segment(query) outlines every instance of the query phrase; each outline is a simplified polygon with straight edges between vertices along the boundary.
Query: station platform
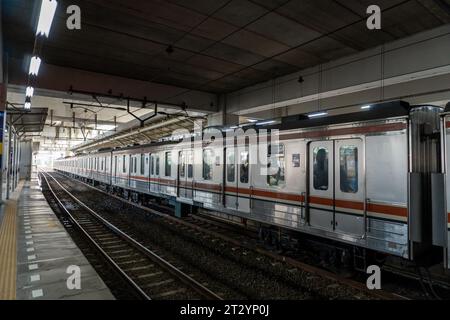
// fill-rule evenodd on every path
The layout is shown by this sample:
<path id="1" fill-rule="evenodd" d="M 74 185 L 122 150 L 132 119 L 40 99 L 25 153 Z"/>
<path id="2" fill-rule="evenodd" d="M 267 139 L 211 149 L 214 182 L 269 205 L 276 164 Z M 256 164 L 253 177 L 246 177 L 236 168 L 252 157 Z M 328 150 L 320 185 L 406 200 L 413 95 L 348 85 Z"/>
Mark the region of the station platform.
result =
<path id="1" fill-rule="evenodd" d="M 111 300 L 115 298 L 108 288 L 73 241 L 48 204 L 38 185 L 37 175 L 33 174 L 31 181 L 21 181 L 17 189 L 4 204 L 0 216 L 0 300 Z M 73 266 L 79 267 L 81 288 L 74 288 L 75 281 L 73 275 Z"/>

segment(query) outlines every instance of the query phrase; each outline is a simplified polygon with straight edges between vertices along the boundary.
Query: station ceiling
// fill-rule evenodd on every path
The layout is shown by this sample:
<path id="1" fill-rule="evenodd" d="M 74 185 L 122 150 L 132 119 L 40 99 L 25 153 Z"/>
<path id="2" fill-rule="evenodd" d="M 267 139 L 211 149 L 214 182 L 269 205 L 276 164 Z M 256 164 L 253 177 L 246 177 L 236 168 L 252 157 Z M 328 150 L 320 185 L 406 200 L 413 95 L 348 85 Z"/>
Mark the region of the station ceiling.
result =
<path id="1" fill-rule="evenodd" d="M 367 49 L 397 39 L 445 24 L 450 22 L 450 0 L 211 0 L 171 0 L 167 1 L 145 0 L 60 0 L 57 13 L 50 36 L 42 50 L 45 63 L 104 74 L 171 85 L 214 93 L 225 93 Z M 2 11 L 5 50 L 10 58 L 25 60 L 33 50 L 34 34 L 40 1 L 32 0 L 4 0 Z M 373 3 L 379 5 L 382 11 L 382 30 L 368 32 L 366 26 L 366 8 Z M 66 7 L 75 4 L 82 9 L 81 31 L 71 31 L 66 28 Z M 10 74 L 24 71 L 9 69 Z"/>

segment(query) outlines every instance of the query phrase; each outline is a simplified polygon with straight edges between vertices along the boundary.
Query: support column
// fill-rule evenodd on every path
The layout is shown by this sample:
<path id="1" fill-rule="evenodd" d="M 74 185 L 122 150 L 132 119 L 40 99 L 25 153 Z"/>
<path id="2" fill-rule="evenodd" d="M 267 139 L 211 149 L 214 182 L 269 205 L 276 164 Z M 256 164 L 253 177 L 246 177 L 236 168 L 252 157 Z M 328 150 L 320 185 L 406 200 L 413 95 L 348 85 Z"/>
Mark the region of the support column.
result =
<path id="1" fill-rule="evenodd" d="M 12 127 L 10 123 L 8 126 L 8 134 L 7 159 L 7 163 L 5 172 L 6 176 L 6 199 L 9 199 L 10 195 L 11 177 L 12 172 L 11 168 L 12 164 L 12 137 L 13 133 L 12 132 Z"/>
<path id="2" fill-rule="evenodd" d="M 227 110 L 227 102 L 226 95 L 221 95 L 219 98 L 219 112 L 211 114 L 207 116 L 207 126 L 218 126 L 223 127 L 228 126 L 235 126 L 239 125 L 239 116 L 234 114 L 228 113 Z"/>
<path id="3" fill-rule="evenodd" d="M 15 174 L 14 185 L 14 190 L 17 188 L 19 180 L 20 168 L 19 166 L 20 162 L 19 163 L 20 157 L 20 139 L 18 134 L 16 131 L 15 138 L 15 153 L 14 170 Z"/>
<path id="4" fill-rule="evenodd" d="M 7 168 L 7 150 L 4 145 L 5 143 L 4 139 L 6 124 L 6 91 L 8 79 L 7 78 L 7 69 L 5 66 L 5 60 L 3 56 L 3 42 L 2 17 L 2 7 L 0 4 L 0 202 L 4 200 L 4 194 L 6 186 L 4 184 L 5 176 Z"/>

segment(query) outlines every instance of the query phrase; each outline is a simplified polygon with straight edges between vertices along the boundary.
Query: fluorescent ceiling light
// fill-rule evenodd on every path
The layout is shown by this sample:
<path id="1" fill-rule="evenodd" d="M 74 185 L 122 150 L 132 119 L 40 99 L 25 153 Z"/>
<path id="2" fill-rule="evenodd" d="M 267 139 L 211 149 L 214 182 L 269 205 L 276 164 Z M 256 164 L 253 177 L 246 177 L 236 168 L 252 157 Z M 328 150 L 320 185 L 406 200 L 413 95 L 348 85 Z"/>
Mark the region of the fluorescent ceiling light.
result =
<path id="1" fill-rule="evenodd" d="M 273 120 L 269 121 L 268 121 L 257 123 L 258 126 L 266 125 L 275 123 L 275 121 Z"/>
<path id="2" fill-rule="evenodd" d="M 364 105 L 366 106 L 362 106 L 361 109 L 363 110 L 367 110 L 371 108 L 371 105 Z"/>
<path id="3" fill-rule="evenodd" d="M 48 37 L 52 23 L 56 10 L 57 5 L 57 1 L 55 0 L 42 0 L 41 8 L 40 12 L 38 25 L 36 35 L 44 35 Z"/>
<path id="4" fill-rule="evenodd" d="M 328 114 L 328 112 L 320 112 L 316 113 L 313 113 L 308 115 L 309 118 L 312 118 L 324 116 Z"/>
<path id="5" fill-rule="evenodd" d="M 97 130 L 107 131 L 114 130 L 116 127 L 113 125 L 97 125 Z"/>
<path id="6" fill-rule="evenodd" d="M 33 97 L 34 92 L 34 88 L 32 87 L 27 87 L 26 90 L 26 97 L 31 97 L 29 98 Z"/>
<path id="7" fill-rule="evenodd" d="M 259 120 L 253 119 L 248 119 L 248 122 L 254 123 L 258 121 Z"/>
<path id="8" fill-rule="evenodd" d="M 31 58 L 30 66 L 29 70 L 29 74 L 37 76 L 38 75 L 41 63 L 41 59 L 39 57 L 35 56 Z"/>
<path id="9" fill-rule="evenodd" d="M 24 109 L 29 110 L 31 109 L 31 102 L 25 102 L 24 107 Z"/>

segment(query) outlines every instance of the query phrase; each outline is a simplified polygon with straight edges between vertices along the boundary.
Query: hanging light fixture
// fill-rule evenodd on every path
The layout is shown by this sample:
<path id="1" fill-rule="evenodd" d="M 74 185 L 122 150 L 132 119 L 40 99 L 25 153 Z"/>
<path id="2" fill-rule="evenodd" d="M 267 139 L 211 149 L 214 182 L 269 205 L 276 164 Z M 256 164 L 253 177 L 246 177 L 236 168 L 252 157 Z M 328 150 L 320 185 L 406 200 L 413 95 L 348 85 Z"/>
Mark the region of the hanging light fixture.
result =
<path id="1" fill-rule="evenodd" d="M 26 110 L 30 110 L 31 108 L 31 98 L 29 97 L 27 97 L 25 101 L 24 108 Z"/>
<path id="2" fill-rule="evenodd" d="M 38 75 L 41 63 L 41 59 L 39 57 L 35 56 L 31 58 L 30 66 L 29 70 L 29 74 L 32 75 L 36 76 Z"/>
<path id="3" fill-rule="evenodd" d="M 57 1 L 55 0 L 42 0 L 42 1 L 39 18 L 36 35 L 40 35 L 48 37 L 49 35 L 50 29 L 53 21 L 57 6 Z"/>
<path id="4" fill-rule="evenodd" d="M 309 118 L 314 118 L 318 117 L 325 116 L 329 113 L 327 112 L 319 112 L 317 113 L 313 113 L 308 115 Z"/>
<path id="5" fill-rule="evenodd" d="M 26 97 L 30 97 L 29 98 L 33 97 L 34 93 L 34 88 L 30 86 L 26 88 Z"/>

